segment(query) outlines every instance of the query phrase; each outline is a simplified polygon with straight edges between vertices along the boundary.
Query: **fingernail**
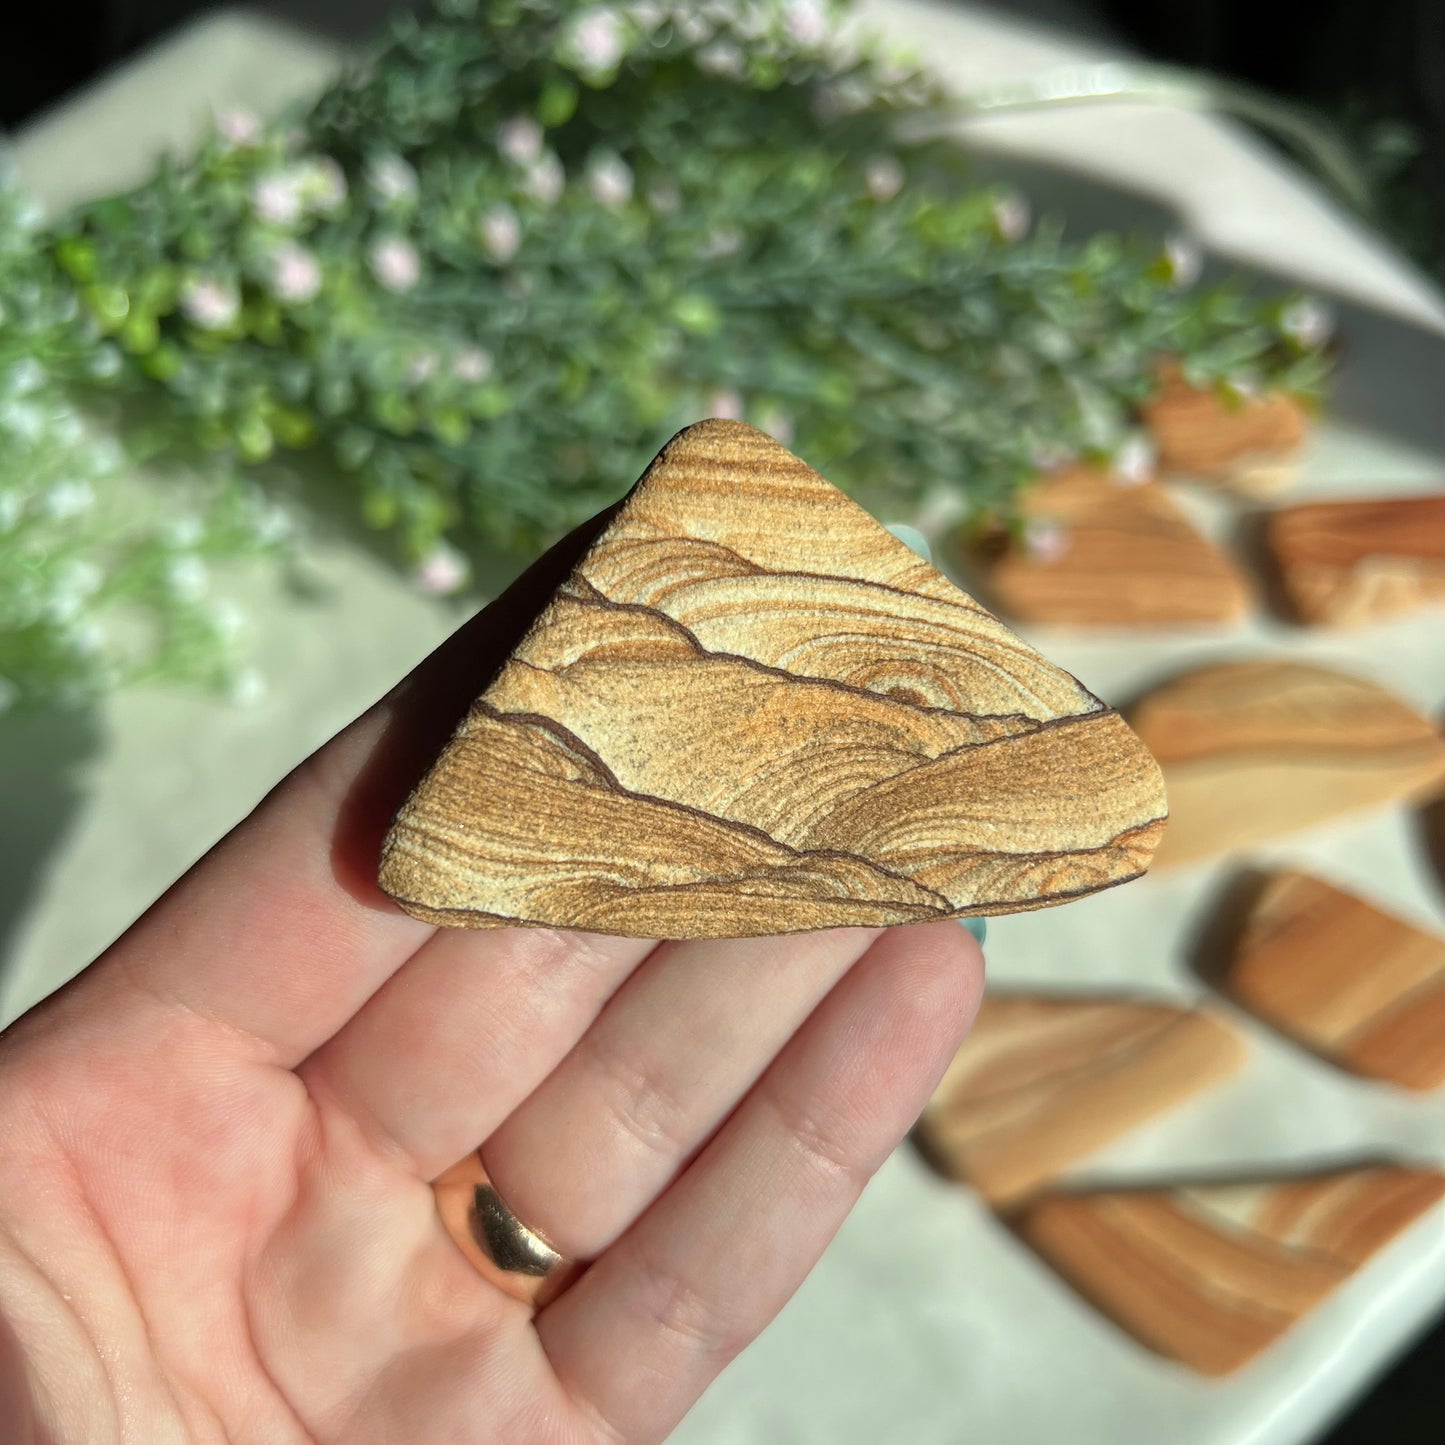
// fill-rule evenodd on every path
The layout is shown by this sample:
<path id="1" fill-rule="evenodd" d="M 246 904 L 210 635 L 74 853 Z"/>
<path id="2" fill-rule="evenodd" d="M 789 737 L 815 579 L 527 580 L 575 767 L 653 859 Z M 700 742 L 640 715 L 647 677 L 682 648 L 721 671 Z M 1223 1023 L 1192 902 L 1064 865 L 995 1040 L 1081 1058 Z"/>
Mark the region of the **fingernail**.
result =
<path id="1" fill-rule="evenodd" d="M 985 943 L 987 935 L 987 919 L 983 917 L 967 917 L 959 920 L 964 927 L 970 932 L 981 946 Z"/>

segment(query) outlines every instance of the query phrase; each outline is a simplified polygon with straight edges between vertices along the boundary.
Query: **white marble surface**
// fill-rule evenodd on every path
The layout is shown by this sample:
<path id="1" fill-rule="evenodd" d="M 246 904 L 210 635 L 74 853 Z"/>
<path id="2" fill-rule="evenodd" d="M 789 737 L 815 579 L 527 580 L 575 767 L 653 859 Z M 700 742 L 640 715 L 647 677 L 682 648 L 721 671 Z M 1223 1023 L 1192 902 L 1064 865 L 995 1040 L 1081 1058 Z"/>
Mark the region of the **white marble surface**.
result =
<path id="1" fill-rule="evenodd" d="M 1260 1362 L 1226 1382 L 1205 1382 L 1153 1356 L 1099 1320 L 968 1195 L 937 1180 L 904 1148 L 885 1167 L 820 1267 L 772 1329 L 728 1371 L 676 1436 L 687 1445 L 1200 1445 L 1290 1444 L 1310 1439 L 1445 1301 L 1445 1221 L 1424 1221 Z M 318 541 L 311 561 L 322 595 L 303 604 L 256 579 L 251 588 L 258 655 L 274 689 L 250 711 L 155 692 L 117 698 L 104 712 L 105 746 L 83 768 L 84 799 L 45 866 L 0 974 L 0 1020 L 10 1016 L 75 972 L 290 766 L 375 697 L 456 623 L 454 609 L 420 598 L 388 569 L 348 548 Z M 1132 106 L 995 118 L 971 127 L 971 138 L 1001 154 L 1082 171 L 1166 205 L 1215 250 L 1437 328 L 1445 324 L 1441 299 L 1424 280 L 1253 139 L 1199 115 Z M 1088 1176 L 1131 1181 L 1329 1161 L 1384 1151 L 1427 1160 L 1445 1159 L 1445 1100 L 1414 1098 L 1345 1077 L 1242 1019 L 1254 1047 L 1238 1079 L 1152 1124 L 1091 1161 Z M 55 206 L 140 176 L 159 147 L 183 147 L 211 105 L 243 101 L 264 109 L 316 86 L 335 61 L 322 45 L 243 14 L 223 12 L 40 122 L 18 141 L 26 180 Z M 1157 990 L 1175 998 L 1204 993 L 1188 964 L 1192 941 L 1228 871 L 1207 869 L 1154 878 L 1065 908 L 996 921 L 988 945 L 993 978 L 1004 983 Z M 1445 705 L 1445 649 L 1438 614 L 1343 638 L 1302 638 L 1267 620 L 1212 636 L 1083 639 L 1039 632 L 1034 640 L 1103 695 L 1118 702 L 1189 661 L 1290 650 L 1376 677 L 1437 716 Z M 983 12 L 895 0 L 867 0 L 867 20 L 921 46 L 961 89 L 1024 77 L 1105 53 Z M 1445 926 L 1439 887 L 1426 868 L 1412 815 L 1401 809 L 1326 829 L 1265 854 L 1313 866 L 1419 920 Z M 1438 484 L 1443 458 L 1341 423 L 1324 426 L 1313 443 L 1301 495 Z M 1227 529 L 1227 508 L 1188 498 L 1208 526 Z M 12 830 L 2 849 L 17 858 L 27 841 Z"/>

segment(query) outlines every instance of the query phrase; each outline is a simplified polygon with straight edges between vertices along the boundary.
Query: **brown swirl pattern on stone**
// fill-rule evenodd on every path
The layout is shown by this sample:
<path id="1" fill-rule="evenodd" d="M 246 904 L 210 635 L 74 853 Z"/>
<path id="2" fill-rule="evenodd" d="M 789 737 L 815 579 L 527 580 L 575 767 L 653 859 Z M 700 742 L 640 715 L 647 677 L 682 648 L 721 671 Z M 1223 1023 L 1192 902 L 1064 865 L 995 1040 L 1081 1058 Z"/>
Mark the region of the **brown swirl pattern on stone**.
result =
<path id="1" fill-rule="evenodd" d="M 530 924 L 648 937 L 727 937 L 1010 912 L 1058 903 L 1140 875 L 1162 833 L 1165 805 L 1158 768 L 1118 715 L 1009 631 L 840 492 L 763 433 L 737 422 L 709 421 L 684 430 L 660 454 L 519 645 L 398 816 L 383 850 L 380 885 L 409 912 L 434 922 L 473 927 Z"/>
<path id="2" fill-rule="evenodd" d="M 1220 1376 L 1240 1368 L 1283 1335 L 1384 1246 L 1445 1197 L 1445 1176 L 1435 1170 L 1381 1165 L 1274 1182 L 1052 1195 L 1029 1205 L 1015 1222 L 1021 1235 L 1089 1301 L 1147 1346 L 1206 1375 Z"/>
<path id="3" fill-rule="evenodd" d="M 991 601 L 1007 614 L 1026 621 L 1076 627 L 1140 627 L 1229 623 L 1246 615 L 1252 595 L 1244 575 L 1224 551 L 1199 533 L 1158 483 L 1125 486 L 1098 470 L 1080 467 L 1042 479 L 1030 491 L 1023 507 L 1028 518 L 1060 526 L 1066 544 L 1058 557 L 1035 557 L 1024 544 L 1012 544 L 984 567 Z"/>
<path id="4" fill-rule="evenodd" d="M 1130 712 L 1134 727 L 1164 769 L 1172 819 L 1158 862 L 1178 865 L 1231 853 L 1350 812 L 1428 795 L 1445 784 L 1445 741 L 1431 722 L 1375 682 L 1305 663 L 1264 659 L 1203 667 L 1155 689 Z"/>
<path id="5" fill-rule="evenodd" d="M 970 1184 L 997 1206 L 1017 1201 L 1105 1144 L 1234 1072 L 1244 1058 L 1243 1044 L 1229 1026 L 1207 1012 L 1126 998 L 1090 998 L 988 994 L 973 1027 L 920 1120 L 919 1137 L 928 1158 L 947 1175 Z"/>
<path id="6" fill-rule="evenodd" d="M 1445 1085 L 1445 939 L 1423 931 L 1316 877 L 1286 870 L 1270 879 L 1253 905 L 1237 943 L 1225 985 L 1233 997 L 1271 1024 L 1347 1069 L 1421 1091 Z"/>
<path id="7" fill-rule="evenodd" d="M 1445 603 L 1445 496 L 1435 495 L 1299 505 L 1271 512 L 1266 525 L 1266 543 L 1293 611 L 1303 622 L 1334 627 L 1352 627 L 1408 613 L 1431 604 Z"/>

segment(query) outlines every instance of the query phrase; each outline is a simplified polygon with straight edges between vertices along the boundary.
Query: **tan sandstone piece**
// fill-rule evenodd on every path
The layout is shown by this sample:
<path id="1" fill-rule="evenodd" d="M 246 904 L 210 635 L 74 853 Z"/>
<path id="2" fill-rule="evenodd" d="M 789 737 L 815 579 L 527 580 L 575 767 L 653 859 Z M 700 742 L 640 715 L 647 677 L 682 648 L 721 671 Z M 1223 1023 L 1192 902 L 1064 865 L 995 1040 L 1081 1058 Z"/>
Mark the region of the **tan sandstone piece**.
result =
<path id="1" fill-rule="evenodd" d="M 1423 931 L 1322 880 L 1298 871 L 1284 871 L 1270 878 L 1255 901 L 1238 940 L 1225 983 L 1230 994 L 1261 1018 L 1347 1069 L 1421 1091 L 1445 1085 L 1445 939 Z"/>
<path id="2" fill-rule="evenodd" d="M 660 453 L 476 703 L 399 814 L 383 847 L 380 884 L 407 912 L 437 923 L 473 927 L 533 925 L 662 938 L 742 936 L 1019 911 L 1059 903 L 1139 876 L 1164 830 L 1165 803 L 1158 767 L 1117 713 L 1036 652 L 839 491 L 758 429 L 717 419 L 685 429 Z"/>
<path id="3" fill-rule="evenodd" d="M 1266 525 L 1267 545 L 1287 598 L 1301 621 L 1335 627 L 1355 626 L 1408 613 L 1431 604 L 1445 603 L 1445 494 L 1299 505 L 1272 511 Z"/>
<path id="4" fill-rule="evenodd" d="M 1161 472 L 1216 483 L 1248 497 L 1263 497 L 1286 489 L 1296 478 L 1295 458 L 1306 436 L 1306 416 L 1298 400 L 1282 391 L 1229 402 L 1212 389 L 1194 387 L 1185 381 L 1175 364 L 1161 369 L 1161 390 L 1142 408 L 1142 419 L 1155 440 Z"/>
<path id="5" fill-rule="evenodd" d="M 1445 1197 L 1445 1176 L 1435 1170 L 1382 1165 L 1272 1182 L 1050 1195 L 1028 1206 L 1016 1221 L 1020 1234 L 1089 1301 L 1147 1346 L 1204 1374 L 1218 1376 L 1240 1368 L 1283 1335 L 1387 1243 Z"/>
<path id="6" fill-rule="evenodd" d="M 1097 469 L 1075 468 L 1040 480 L 1030 491 L 1024 506 L 1028 518 L 1057 528 L 1060 544 L 1056 554 L 1038 555 L 1023 543 L 1014 543 L 985 566 L 990 598 L 1005 613 L 1026 621 L 1071 626 L 1143 627 L 1228 623 L 1248 612 L 1251 593 L 1244 575 L 1223 550 L 1200 534 L 1157 482 L 1127 487 Z"/>
<path id="7" fill-rule="evenodd" d="M 1172 818 L 1159 863 L 1182 864 L 1226 854 L 1354 811 L 1430 794 L 1445 782 L 1445 741 L 1430 721 L 1376 683 L 1310 664 L 1271 658 L 1206 666 L 1158 687 L 1131 710 L 1131 722 L 1164 769 Z"/>
<path id="8" fill-rule="evenodd" d="M 972 1029 L 919 1122 L 920 1135 L 927 1154 L 946 1174 L 973 1185 L 994 1204 L 1009 1204 L 1036 1190 L 1071 1164 L 1142 1123 L 1232 1073 L 1245 1057 L 1240 1037 L 1212 1014 L 1162 1003 L 1126 999 L 987 994 Z"/>

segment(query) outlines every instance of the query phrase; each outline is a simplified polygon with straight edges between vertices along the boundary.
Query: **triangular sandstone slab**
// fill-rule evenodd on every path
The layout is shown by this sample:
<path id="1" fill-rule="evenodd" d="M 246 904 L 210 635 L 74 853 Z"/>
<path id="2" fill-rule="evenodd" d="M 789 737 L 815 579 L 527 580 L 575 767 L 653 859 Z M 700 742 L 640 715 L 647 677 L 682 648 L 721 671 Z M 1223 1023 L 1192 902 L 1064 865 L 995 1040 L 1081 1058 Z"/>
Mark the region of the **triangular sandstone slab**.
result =
<path id="1" fill-rule="evenodd" d="M 1273 875 L 1256 899 L 1235 948 L 1225 987 L 1238 1001 L 1286 1033 L 1347 1069 L 1421 1091 L 1445 1086 L 1445 939 L 1424 931 L 1320 879 L 1294 870 Z"/>
<path id="2" fill-rule="evenodd" d="M 1225 1024 L 1210 1014 L 1166 1004 L 1128 999 L 989 994 L 983 1000 L 976 1021 L 922 1116 L 918 1130 L 929 1157 L 948 1175 L 971 1184 L 996 1205 L 1018 1200 L 1093 1151 L 1235 1071 L 1245 1055 L 1241 1041 Z"/>
<path id="3" fill-rule="evenodd" d="M 737 422 L 708 421 L 684 430 L 661 452 L 473 708 L 398 817 L 384 847 L 380 885 L 410 913 L 437 923 L 475 927 L 523 924 L 662 938 L 742 936 L 1019 911 L 1064 901 L 1139 876 L 1159 842 L 1166 808 L 1158 768 L 1116 712 L 1028 646 L 835 488 L 763 433 Z"/>
<path id="4" fill-rule="evenodd" d="M 1015 1222 L 1021 1235 L 1088 1300 L 1142 1342 L 1206 1375 L 1222 1375 L 1239 1368 L 1285 1333 L 1388 1242 L 1445 1197 L 1445 1175 L 1429 1169 L 1379 1165 L 1275 1182 L 1053 1195 L 1031 1204 Z"/>

